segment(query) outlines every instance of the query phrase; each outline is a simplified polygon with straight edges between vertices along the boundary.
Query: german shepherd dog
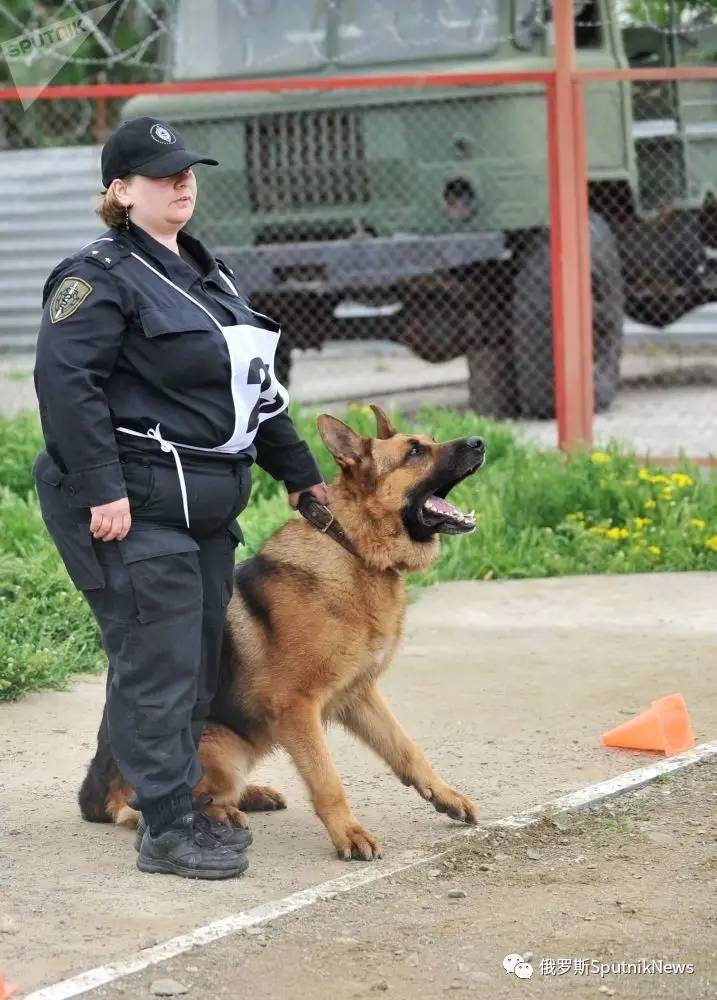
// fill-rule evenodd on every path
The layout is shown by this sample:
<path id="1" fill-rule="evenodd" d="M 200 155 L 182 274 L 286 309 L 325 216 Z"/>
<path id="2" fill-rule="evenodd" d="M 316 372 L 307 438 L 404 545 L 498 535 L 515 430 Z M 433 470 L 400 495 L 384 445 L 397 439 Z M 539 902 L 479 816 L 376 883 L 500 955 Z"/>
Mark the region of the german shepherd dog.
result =
<path id="1" fill-rule="evenodd" d="M 439 443 L 429 436 L 397 433 L 380 407 L 372 406 L 378 424 L 376 438 L 364 437 L 330 414 L 318 416 L 318 429 L 341 471 L 329 485 L 330 507 L 353 547 L 355 555 L 302 519 L 291 519 L 269 538 L 258 554 L 237 565 L 224 634 L 220 683 L 199 749 L 204 774 L 194 793 L 212 796 L 206 812 L 215 819 L 247 827 L 246 811 L 285 808 L 284 797 L 273 789 L 247 783 L 252 768 L 276 748 L 286 749 L 307 785 L 315 811 L 324 824 L 340 858 L 369 860 L 382 856 L 381 842 L 354 817 L 327 745 L 323 726 L 336 720 L 381 756 L 404 785 L 411 786 L 438 811 L 464 823 L 477 823 L 477 805 L 441 779 L 403 729 L 378 688 L 378 677 L 387 669 L 401 638 L 406 599 L 403 572 L 425 570 L 438 556 L 440 535 L 473 531 L 476 521 L 445 499 L 450 490 L 481 467 L 485 454 L 484 442 L 477 436 Z M 127 804 L 132 790 L 123 780 L 111 755 L 105 725 L 100 726 L 97 751 L 78 796 L 84 819 L 135 825 L 140 815 Z"/>

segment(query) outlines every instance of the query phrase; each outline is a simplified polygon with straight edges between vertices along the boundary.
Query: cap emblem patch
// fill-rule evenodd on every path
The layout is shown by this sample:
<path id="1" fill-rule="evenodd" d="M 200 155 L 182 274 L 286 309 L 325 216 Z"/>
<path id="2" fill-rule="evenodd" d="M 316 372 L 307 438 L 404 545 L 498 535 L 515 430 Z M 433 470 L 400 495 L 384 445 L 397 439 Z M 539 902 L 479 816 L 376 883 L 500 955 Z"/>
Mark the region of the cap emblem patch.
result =
<path id="1" fill-rule="evenodd" d="M 155 123 L 150 130 L 151 137 L 156 141 L 163 144 L 172 144 L 176 142 L 176 137 L 169 129 L 162 125 Z"/>

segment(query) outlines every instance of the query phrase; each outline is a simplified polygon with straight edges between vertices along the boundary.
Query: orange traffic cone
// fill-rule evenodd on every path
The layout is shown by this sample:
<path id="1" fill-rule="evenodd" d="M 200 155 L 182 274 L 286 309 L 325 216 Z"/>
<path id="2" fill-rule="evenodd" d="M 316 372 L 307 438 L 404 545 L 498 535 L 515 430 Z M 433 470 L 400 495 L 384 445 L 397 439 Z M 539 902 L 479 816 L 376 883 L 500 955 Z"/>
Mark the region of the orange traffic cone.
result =
<path id="1" fill-rule="evenodd" d="M 0 1000 L 8 1000 L 13 994 L 16 990 L 16 987 L 4 982 L 0 976 Z"/>
<path id="2" fill-rule="evenodd" d="M 614 747 L 656 751 L 670 755 L 682 752 L 694 746 L 695 742 L 690 716 L 683 696 L 677 692 L 652 702 L 650 708 L 602 735 L 602 745 Z"/>

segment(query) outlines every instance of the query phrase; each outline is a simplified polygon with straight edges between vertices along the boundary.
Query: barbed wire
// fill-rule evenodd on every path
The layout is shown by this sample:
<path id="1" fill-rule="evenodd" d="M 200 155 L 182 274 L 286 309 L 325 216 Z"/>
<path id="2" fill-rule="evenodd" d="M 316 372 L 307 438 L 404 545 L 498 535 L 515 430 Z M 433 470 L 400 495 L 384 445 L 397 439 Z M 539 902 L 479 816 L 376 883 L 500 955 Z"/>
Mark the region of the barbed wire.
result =
<path id="1" fill-rule="evenodd" d="M 165 35 L 169 33 L 169 27 L 152 4 L 144 0 L 122 0 L 114 14 L 110 31 L 104 30 L 101 23 L 94 25 L 80 47 L 85 45 L 89 37 L 94 38 L 103 51 L 101 55 L 85 56 L 75 53 L 68 56 L 61 47 L 46 46 L 42 50 L 42 58 L 55 62 L 58 66 L 71 65 L 97 70 L 120 65 L 145 67 L 149 70 L 168 70 L 170 66 L 154 58 L 148 59 L 137 58 L 138 53 L 146 52 Z M 4 18 L 17 32 L 16 37 L 33 34 L 47 24 L 61 21 L 67 17 L 77 17 L 92 13 L 93 7 L 86 4 L 80 5 L 73 0 L 65 0 L 51 15 L 40 5 L 33 5 L 28 22 L 22 22 L 6 3 L 0 0 L 0 25 Z M 129 23 L 134 25 L 137 9 L 154 22 L 154 30 L 129 45 L 121 46 L 116 37 Z M 28 66 L 33 61 L 31 57 L 26 59 Z M 7 42 L 12 38 L 6 37 L 0 41 Z"/>

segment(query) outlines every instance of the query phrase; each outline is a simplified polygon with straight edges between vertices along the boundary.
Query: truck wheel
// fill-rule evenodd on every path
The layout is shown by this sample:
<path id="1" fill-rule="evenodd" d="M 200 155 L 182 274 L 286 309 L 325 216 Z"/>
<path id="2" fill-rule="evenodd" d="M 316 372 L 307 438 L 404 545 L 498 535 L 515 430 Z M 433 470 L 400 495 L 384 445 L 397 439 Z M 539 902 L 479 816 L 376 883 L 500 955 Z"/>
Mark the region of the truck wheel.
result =
<path id="1" fill-rule="evenodd" d="M 479 414 L 497 419 L 507 419 L 519 416 L 518 399 L 513 361 L 512 344 L 501 342 L 471 346 L 465 351 L 468 365 L 468 391 L 470 408 Z"/>
<path id="2" fill-rule="evenodd" d="M 530 418 L 549 418 L 555 415 L 554 386 L 552 306 L 549 239 L 547 234 L 541 232 L 526 250 L 515 274 L 513 293 L 513 347 L 517 396 L 522 416 Z M 600 411 L 609 407 L 619 389 L 624 319 L 624 288 L 617 241 L 607 222 L 593 211 L 590 216 L 591 260 L 593 307 L 593 352 L 595 408 Z"/>

